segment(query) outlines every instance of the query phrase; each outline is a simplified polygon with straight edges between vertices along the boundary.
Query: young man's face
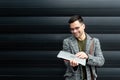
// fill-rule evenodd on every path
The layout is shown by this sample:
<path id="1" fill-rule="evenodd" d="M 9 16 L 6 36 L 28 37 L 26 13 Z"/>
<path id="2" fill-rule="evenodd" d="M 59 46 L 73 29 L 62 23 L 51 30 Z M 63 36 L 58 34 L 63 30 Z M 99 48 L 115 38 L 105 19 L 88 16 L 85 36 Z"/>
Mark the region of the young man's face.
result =
<path id="1" fill-rule="evenodd" d="M 84 33 L 85 26 L 82 22 L 81 24 L 78 20 L 72 23 L 70 23 L 70 28 L 71 32 L 75 37 L 79 39 L 80 37 L 81 39 L 81 37 L 85 32 Z"/>

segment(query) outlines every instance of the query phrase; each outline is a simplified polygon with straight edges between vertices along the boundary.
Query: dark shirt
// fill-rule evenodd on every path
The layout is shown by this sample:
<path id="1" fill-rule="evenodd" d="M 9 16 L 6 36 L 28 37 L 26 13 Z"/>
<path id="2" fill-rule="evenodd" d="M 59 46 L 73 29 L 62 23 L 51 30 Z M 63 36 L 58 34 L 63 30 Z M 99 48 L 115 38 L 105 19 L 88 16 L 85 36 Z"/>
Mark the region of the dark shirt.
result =
<path id="1" fill-rule="evenodd" d="M 86 44 L 86 37 L 85 40 L 81 41 L 78 40 L 78 46 L 80 51 L 85 51 L 86 46 L 85 48 Z M 82 66 L 81 69 L 83 74 L 82 75 L 82 79 L 84 79 L 82 80 L 87 79 L 86 69 L 85 66 Z"/>

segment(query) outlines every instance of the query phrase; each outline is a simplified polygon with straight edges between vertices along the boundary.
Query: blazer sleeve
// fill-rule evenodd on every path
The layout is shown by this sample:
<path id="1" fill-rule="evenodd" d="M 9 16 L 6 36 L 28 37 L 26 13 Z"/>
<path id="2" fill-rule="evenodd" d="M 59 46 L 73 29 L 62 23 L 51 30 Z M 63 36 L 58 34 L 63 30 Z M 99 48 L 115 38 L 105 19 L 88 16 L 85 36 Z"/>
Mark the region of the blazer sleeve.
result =
<path id="1" fill-rule="evenodd" d="M 62 50 L 64 51 L 71 52 L 70 48 L 69 44 L 70 46 L 69 41 L 68 39 L 64 39 L 63 42 L 63 49 Z M 69 61 L 64 61 L 64 62 L 67 67 L 71 65 L 70 64 Z"/>
<path id="2" fill-rule="evenodd" d="M 96 66 L 100 66 L 104 65 L 105 60 L 102 52 L 99 39 L 95 38 L 94 43 L 94 54 L 93 55 L 89 54 L 88 55 L 88 59 L 87 64 L 89 65 Z"/>

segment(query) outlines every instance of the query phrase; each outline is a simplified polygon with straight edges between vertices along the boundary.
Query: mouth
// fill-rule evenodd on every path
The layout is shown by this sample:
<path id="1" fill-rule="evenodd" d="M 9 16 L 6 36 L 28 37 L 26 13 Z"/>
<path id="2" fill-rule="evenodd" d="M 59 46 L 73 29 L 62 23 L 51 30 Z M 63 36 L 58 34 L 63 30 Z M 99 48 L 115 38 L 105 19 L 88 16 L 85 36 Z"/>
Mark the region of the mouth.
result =
<path id="1" fill-rule="evenodd" d="M 78 34 L 76 33 L 73 34 L 76 36 L 78 36 Z"/>

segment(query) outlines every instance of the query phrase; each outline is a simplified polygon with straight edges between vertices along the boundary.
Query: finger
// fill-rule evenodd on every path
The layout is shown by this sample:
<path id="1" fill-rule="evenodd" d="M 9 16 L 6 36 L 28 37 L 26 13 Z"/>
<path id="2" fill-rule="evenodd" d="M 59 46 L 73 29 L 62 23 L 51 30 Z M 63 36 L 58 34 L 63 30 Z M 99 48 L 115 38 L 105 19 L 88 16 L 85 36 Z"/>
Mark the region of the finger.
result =
<path id="1" fill-rule="evenodd" d="M 80 52 L 75 55 L 75 56 L 79 58 L 80 58 L 82 54 Z"/>
<path id="2" fill-rule="evenodd" d="M 70 60 L 70 65 L 73 66 L 73 60 Z"/>
<path id="3" fill-rule="evenodd" d="M 75 68 L 76 65 L 76 61 L 74 59 L 73 61 L 73 65 Z"/>
<path id="4" fill-rule="evenodd" d="M 68 62 L 68 60 L 64 60 L 64 62 Z"/>
<path id="5" fill-rule="evenodd" d="M 78 66 L 78 62 L 77 64 L 76 60 L 72 60 L 71 62 L 71 66 L 74 66 L 72 67 Z"/>

